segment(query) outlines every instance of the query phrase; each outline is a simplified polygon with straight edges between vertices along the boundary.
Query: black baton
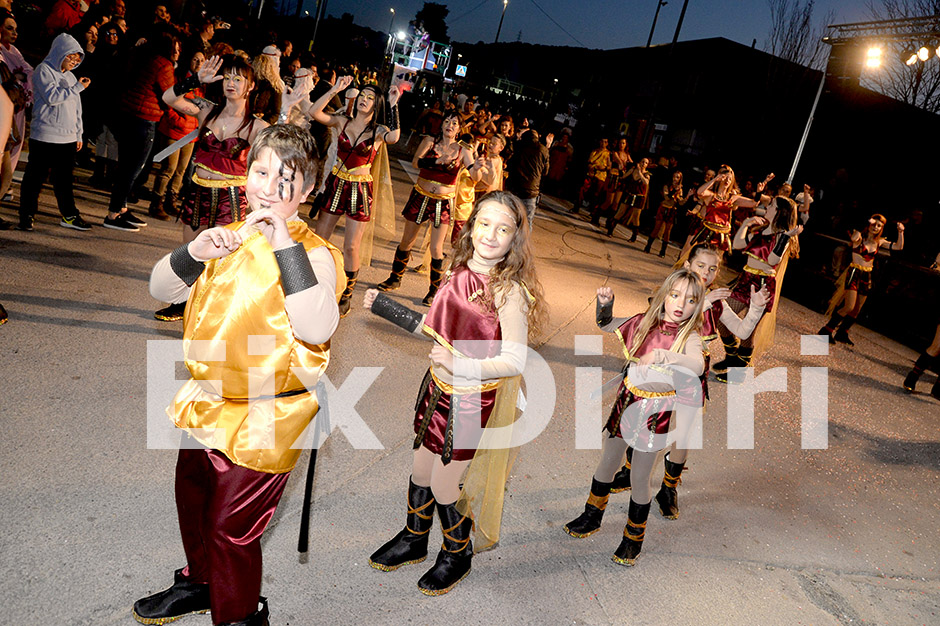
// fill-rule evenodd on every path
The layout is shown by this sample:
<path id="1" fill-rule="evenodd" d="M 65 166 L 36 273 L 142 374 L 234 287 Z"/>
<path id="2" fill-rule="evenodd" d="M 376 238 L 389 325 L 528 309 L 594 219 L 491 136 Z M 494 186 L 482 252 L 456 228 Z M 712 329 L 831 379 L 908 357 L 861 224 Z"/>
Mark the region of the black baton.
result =
<path id="1" fill-rule="evenodd" d="M 330 429 L 328 400 L 325 386 L 322 382 L 318 382 L 316 390 L 318 405 L 318 410 L 314 418 L 313 431 L 314 446 L 311 451 L 306 477 L 303 503 L 302 504 L 298 548 L 298 553 L 306 553 L 308 549 L 310 510 L 312 499 L 312 491 L 321 429 L 329 435 Z"/>
<path id="2" fill-rule="evenodd" d="M 309 524 L 310 518 L 310 508 L 312 496 L 312 491 L 317 455 L 317 448 L 312 448 L 306 475 L 306 479 L 304 495 L 301 513 L 300 530 L 297 552 L 304 553 L 308 551 Z"/>

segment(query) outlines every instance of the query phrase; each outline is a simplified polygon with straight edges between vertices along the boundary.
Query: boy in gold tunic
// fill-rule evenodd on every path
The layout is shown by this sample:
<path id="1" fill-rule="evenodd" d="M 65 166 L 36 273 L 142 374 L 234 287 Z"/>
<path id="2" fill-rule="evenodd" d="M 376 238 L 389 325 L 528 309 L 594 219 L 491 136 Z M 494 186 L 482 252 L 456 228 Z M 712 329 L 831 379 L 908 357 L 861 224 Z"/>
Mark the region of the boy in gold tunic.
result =
<path id="1" fill-rule="evenodd" d="M 329 341 L 340 319 L 336 301 L 345 287 L 342 253 L 309 230 L 296 212 L 314 185 L 313 141 L 308 132 L 293 126 L 277 125 L 260 131 L 249 155 L 246 194 L 252 211 L 244 221 L 209 229 L 157 262 L 150 280 L 151 294 L 166 301 L 188 300 L 184 318 L 184 347 L 187 366 L 192 376 L 179 391 L 167 412 L 178 428 L 184 428 L 202 447 L 180 450 L 176 471 L 176 500 L 187 566 L 176 572 L 173 587 L 135 602 L 133 616 L 143 624 L 162 624 L 190 613 L 211 611 L 214 624 L 261 626 L 268 624 L 267 602 L 260 595 L 262 569 L 260 539 L 275 510 L 301 449 L 291 449 L 319 409 L 313 390 L 329 359 Z"/>

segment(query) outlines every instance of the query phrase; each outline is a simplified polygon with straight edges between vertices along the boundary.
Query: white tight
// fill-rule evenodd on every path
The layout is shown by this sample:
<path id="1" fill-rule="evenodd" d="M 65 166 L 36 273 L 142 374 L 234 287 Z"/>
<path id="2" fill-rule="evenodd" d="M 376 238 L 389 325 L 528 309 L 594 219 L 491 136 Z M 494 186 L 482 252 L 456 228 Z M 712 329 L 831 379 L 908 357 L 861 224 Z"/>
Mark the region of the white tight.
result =
<path id="1" fill-rule="evenodd" d="M 632 494 L 631 499 L 638 504 L 646 504 L 650 502 L 652 497 L 652 491 L 650 481 L 657 458 L 657 452 L 645 452 L 634 449 L 632 456 L 630 473 Z M 604 437 L 601 458 L 596 470 L 594 477 L 597 481 L 607 483 L 612 482 L 615 474 L 622 466 L 628 444 L 621 437 Z"/>
<path id="2" fill-rule="evenodd" d="M 414 453 L 412 476 L 412 481 L 415 485 L 425 487 L 430 486 L 434 497 L 437 502 L 443 504 L 451 504 L 457 501 L 460 491 L 460 480 L 470 461 L 452 461 L 446 465 L 442 463 L 440 455 L 435 454 L 422 445 Z"/>

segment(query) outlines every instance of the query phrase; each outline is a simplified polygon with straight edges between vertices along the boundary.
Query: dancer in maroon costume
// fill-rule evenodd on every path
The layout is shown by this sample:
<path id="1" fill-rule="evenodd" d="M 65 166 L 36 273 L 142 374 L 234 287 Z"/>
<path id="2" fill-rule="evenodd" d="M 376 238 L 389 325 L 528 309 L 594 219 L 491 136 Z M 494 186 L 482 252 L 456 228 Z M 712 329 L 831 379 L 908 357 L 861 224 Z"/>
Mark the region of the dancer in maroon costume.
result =
<path id="1" fill-rule="evenodd" d="M 347 286 L 339 302 L 341 316 L 347 315 L 360 268 L 360 247 L 369 222 L 373 219 L 374 195 L 372 167 L 383 145 L 394 145 L 400 137 L 398 110 L 399 91 L 394 86 L 388 93 L 389 114 L 386 126 L 379 123 L 385 121 L 385 100 L 377 88 L 371 85 L 363 86 L 355 100 L 351 118 L 344 113 L 328 114 L 323 112 L 330 99 L 346 90 L 352 82 L 352 77 L 344 76 L 314 103 L 310 114 L 317 122 L 338 130 L 336 163 L 326 181 L 324 192 L 317 196 L 314 210 L 319 210 L 316 231 L 320 237 L 329 240 L 341 216 L 346 215 L 344 242 L 344 257 Z"/>
<path id="2" fill-rule="evenodd" d="M 573 537 L 582 538 L 597 532 L 609 497 L 611 483 L 629 445 L 634 448 L 630 475 L 632 490 L 627 522 L 621 543 L 612 559 L 619 564 L 632 566 L 641 550 L 652 497 L 649 483 L 657 451 L 667 446 L 667 435 L 674 417 L 677 446 L 683 448 L 691 417 L 702 407 L 701 388 L 697 379 L 704 373 L 703 347 L 700 335 L 705 301 L 705 288 L 701 279 L 692 271 L 683 268 L 672 273 L 655 294 L 646 312 L 627 319 L 613 319 L 613 291 L 607 286 L 597 290 L 597 323 L 605 331 L 616 332 L 621 341 L 628 367 L 617 394 L 617 398 L 604 428 L 608 435 L 604 440 L 601 457 L 592 481 L 591 492 L 583 513 L 565 526 L 565 531 Z M 652 370 L 666 376 L 657 380 L 649 375 Z"/>
<path id="3" fill-rule="evenodd" d="M 486 165 L 482 156 L 474 160 L 473 152 L 456 141 L 460 126 L 458 113 L 452 112 L 445 116 L 440 137 L 424 137 L 413 158 L 412 165 L 420 170 L 418 180 L 402 212 L 405 222 L 401 241 L 396 251 L 389 277 L 376 287 L 381 291 L 389 291 L 399 288 L 421 225 L 427 220 L 431 225 L 431 254 L 429 291 L 423 300 L 423 305 L 430 306 L 443 278 L 443 247 L 456 193 L 457 181 L 461 168 L 467 167 L 475 180 L 479 179 L 478 172 Z"/>
<path id="4" fill-rule="evenodd" d="M 831 300 L 828 312 L 831 316 L 825 326 L 819 330 L 819 334 L 828 336 L 830 343 L 839 342 L 854 345 L 847 332 L 855 323 L 872 287 L 872 272 L 874 268 L 874 261 L 880 249 L 902 250 L 904 246 L 904 224 L 897 223 L 898 242 L 891 242 L 883 238 L 884 230 L 887 220 L 882 214 L 874 214 L 863 232 L 853 230 L 850 235 L 852 258 L 849 267 L 838 280 L 839 287 Z M 837 308 L 841 302 L 841 308 Z"/>
<path id="5" fill-rule="evenodd" d="M 495 539 L 486 524 L 486 506 L 479 506 L 471 520 L 466 509 L 458 509 L 467 495 L 461 491 L 461 478 L 467 468 L 471 472 L 487 464 L 477 465 L 477 449 L 482 429 L 492 420 L 514 410 L 517 394 L 509 391 L 525 365 L 527 336 L 537 331 L 545 311 L 530 249 L 526 210 L 519 199 L 509 193 L 496 191 L 484 195 L 477 203 L 455 248 L 452 269 L 425 317 L 370 289 L 366 294 L 365 307 L 413 333 L 422 332 L 436 341 L 430 352 L 431 366 L 421 385 L 414 418 L 415 450 L 408 494 L 408 514 L 405 528 L 369 557 L 371 566 L 386 572 L 426 559 L 435 501 L 445 539 L 435 564 L 417 583 L 425 595 L 440 595 L 449 591 L 469 573 L 473 551 L 469 533 L 475 521 L 477 544 Z M 496 487 L 501 498 L 505 488 L 504 481 Z"/>

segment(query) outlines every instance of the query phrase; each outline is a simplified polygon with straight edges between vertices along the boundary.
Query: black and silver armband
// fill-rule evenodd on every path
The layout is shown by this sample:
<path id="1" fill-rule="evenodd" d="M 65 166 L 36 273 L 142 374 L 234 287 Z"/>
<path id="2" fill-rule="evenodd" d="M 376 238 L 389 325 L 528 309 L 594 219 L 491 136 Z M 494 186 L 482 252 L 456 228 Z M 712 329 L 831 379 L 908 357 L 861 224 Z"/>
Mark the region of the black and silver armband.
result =
<path id="1" fill-rule="evenodd" d="M 391 107 L 390 107 L 389 116 L 389 123 L 388 127 L 390 132 L 400 129 L 399 110 L 397 104 Z"/>
<path id="2" fill-rule="evenodd" d="M 372 304 L 371 310 L 373 313 L 389 321 L 402 328 L 410 333 L 414 333 L 418 326 L 422 318 L 422 314 L 396 302 L 384 294 L 379 293 Z"/>
<path id="3" fill-rule="evenodd" d="M 778 257 L 782 257 L 785 252 L 791 236 L 785 233 L 780 233 L 778 237 L 773 249 L 773 254 Z"/>
<path id="4" fill-rule="evenodd" d="M 305 249 L 301 243 L 297 243 L 287 248 L 274 251 L 281 275 L 281 281 L 285 296 L 316 286 L 318 281 L 311 265 Z"/>
<path id="5" fill-rule="evenodd" d="M 612 314 L 613 308 L 613 300 L 604 304 L 598 299 L 596 303 L 596 321 L 599 327 L 605 326 L 611 322 L 613 318 Z"/>
<path id="6" fill-rule="evenodd" d="M 173 87 L 174 93 L 177 97 L 183 96 L 188 93 L 201 86 L 201 82 L 197 75 L 193 74 L 176 83 Z"/>
<path id="7" fill-rule="evenodd" d="M 203 272 L 205 268 L 205 263 L 195 260 L 188 251 L 188 244 L 184 244 L 176 249 L 170 254 L 169 263 L 172 270 L 187 286 L 192 286 Z"/>

